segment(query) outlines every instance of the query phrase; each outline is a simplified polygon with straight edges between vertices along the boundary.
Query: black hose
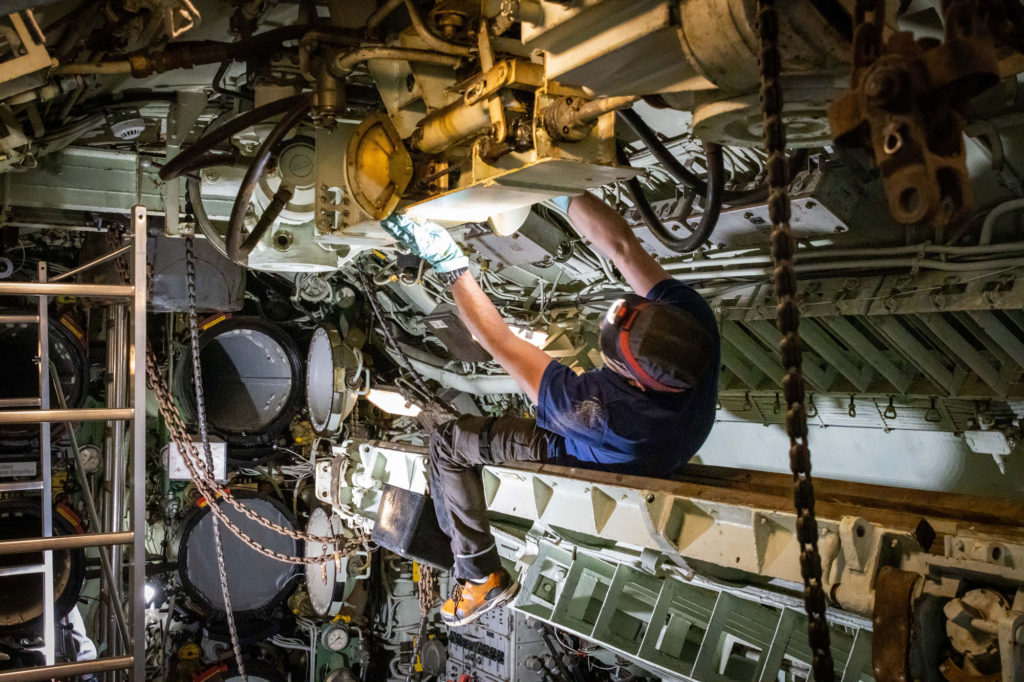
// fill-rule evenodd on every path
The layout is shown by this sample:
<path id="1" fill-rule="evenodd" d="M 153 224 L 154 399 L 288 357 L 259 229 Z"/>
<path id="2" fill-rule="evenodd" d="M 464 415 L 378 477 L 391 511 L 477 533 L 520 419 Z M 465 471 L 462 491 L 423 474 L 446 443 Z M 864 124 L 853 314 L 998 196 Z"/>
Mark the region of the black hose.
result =
<path id="1" fill-rule="evenodd" d="M 273 116 L 279 115 L 294 108 L 304 99 L 308 101 L 308 96 L 301 95 L 274 101 L 242 114 L 209 132 L 165 164 L 159 173 L 159 177 L 165 182 L 178 177 L 187 170 L 196 168 L 195 163 L 197 159 L 217 145 L 228 140 L 234 135 Z"/>
<path id="2" fill-rule="evenodd" d="M 635 177 L 626 182 L 626 186 L 642 219 L 657 239 L 668 248 L 679 253 L 691 252 L 706 242 L 716 226 L 723 203 L 724 167 L 724 159 L 721 147 L 714 143 L 704 141 L 703 145 L 708 169 L 708 179 L 706 183 L 702 183 L 706 189 L 704 210 L 697 226 L 689 235 L 682 237 L 675 236 L 662 222 L 652 208 L 640 182 Z M 620 147 L 620 162 L 628 164 L 624 153 Z"/>
<path id="3" fill-rule="evenodd" d="M 232 208 L 226 235 L 226 247 L 228 258 L 237 263 L 241 263 L 245 213 L 259 180 L 267 168 L 273 150 L 284 137 L 310 110 L 313 95 L 307 94 L 299 97 L 297 102 L 293 100 L 293 107 L 285 113 L 266 138 L 250 165 L 243 180 Z"/>
<path id="4" fill-rule="evenodd" d="M 178 175 L 189 175 L 211 166 L 230 166 L 235 164 L 239 158 L 239 154 L 230 151 L 213 149 L 195 156 L 193 161 L 181 169 Z"/>
<path id="5" fill-rule="evenodd" d="M 633 109 L 624 109 L 617 112 L 620 119 L 633 131 L 652 154 L 678 182 L 699 195 L 706 196 L 710 193 L 706 182 L 687 168 L 668 150 L 654 132 Z M 762 187 L 746 190 L 721 190 L 723 203 L 731 205 L 763 201 L 769 196 L 766 182 Z"/>

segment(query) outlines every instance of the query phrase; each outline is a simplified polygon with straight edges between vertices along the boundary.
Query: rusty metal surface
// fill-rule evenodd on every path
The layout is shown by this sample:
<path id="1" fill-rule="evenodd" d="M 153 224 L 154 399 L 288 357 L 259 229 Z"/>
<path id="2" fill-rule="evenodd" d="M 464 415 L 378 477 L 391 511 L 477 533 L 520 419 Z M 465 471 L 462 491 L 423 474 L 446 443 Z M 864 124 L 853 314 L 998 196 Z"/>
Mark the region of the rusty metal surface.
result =
<path id="1" fill-rule="evenodd" d="M 872 663 L 876 682 L 905 682 L 911 679 L 910 664 L 910 654 L 912 639 L 912 600 L 915 587 L 921 578 L 918 574 L 902 571 L 889 566 L 883 566 L 878 573 L 875 589 L 875 606 L 873 620 L 873 632 Z"/>
<path id="2" fill-rule="evenodd" d="M 1001 672 L 998 672 L 986 675 L 973 674 L 960 667 L 949 658 L 941 664 L 939 670 L 943 677 L 950 682 L 999 682 L 1002 678 Z"/>
<path id="3" fill-rule="evenodd" d="M 998 82 L 998 57 L 988 30 L 978 16 L 978 0 L 953 0 L 945 10 L 945 37 L 941 43 L 926 39 L 916 40 L 910 32 L 896 32 L 882 45 L 885 0 L 857 0 L 851 90 L 828 107 L 833 139 L 838 145 L 871 149 L 882 176 L 892 217 L 903 223 L 927 222 L 937 228 L 960 221 L 969 215 L 972 204 L 971 187 L 966 167 L 963 137 L 964 117 L 962 111 L 969 98 Z"/>

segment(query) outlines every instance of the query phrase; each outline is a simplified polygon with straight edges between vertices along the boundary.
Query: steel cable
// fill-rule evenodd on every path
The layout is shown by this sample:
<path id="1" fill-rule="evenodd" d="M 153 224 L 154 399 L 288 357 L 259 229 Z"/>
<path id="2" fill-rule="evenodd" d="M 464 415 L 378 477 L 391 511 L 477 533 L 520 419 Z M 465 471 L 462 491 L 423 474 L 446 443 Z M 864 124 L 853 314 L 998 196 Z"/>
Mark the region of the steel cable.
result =
<path id="1" fill-rule="evenodd" d="M 186 273 L 188 315 L 190 341 L 193 355 L 192 370 L 196 401 L 197 418 L 201 442 L 205 455 L 207 466 L 211 471 L 215 471 L 208 433 L 199 346 L 199 334 L 196 304 L 196 283 L 194 241 L 194 233 L 188 233 L 185 239 Z M 230 595 L 218 518 L 215 514 L 212 518 L 212 527 L 218 572 L 231 644 L 241 682 L 248 682 L 243 660 Z M 217 504 L 214 500 L 210 504 Z"/>

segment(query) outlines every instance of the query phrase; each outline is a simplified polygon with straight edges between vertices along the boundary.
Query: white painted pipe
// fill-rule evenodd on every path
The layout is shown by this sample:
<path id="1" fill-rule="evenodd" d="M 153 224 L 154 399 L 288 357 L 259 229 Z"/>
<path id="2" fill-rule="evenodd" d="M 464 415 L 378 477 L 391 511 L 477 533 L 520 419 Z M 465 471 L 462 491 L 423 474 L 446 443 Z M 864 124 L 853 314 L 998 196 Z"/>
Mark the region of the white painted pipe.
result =
<path id="1" fill-rule="evenodd" d="M 1024 254 L 1024 242 L 1006 243 L 961 247 L 926 244 L 911 246 L 882 248 L 842 249 L 798 249 L 795 256 L 798 263 L 807 260 L 851 258 L 880 258 L 921 254 L 931 254 L 960 257 L 979 256 L 989 256 L 1005 253 Z M 741 265 L 766 264 L 771 262 L 771 256 L 767 254 L 728 257 L 724 256 L 718 257 L 712 252 L 699 259 L 670 263 L 666 267 L 698 269 Z"/>
<path id="2" fill-rule="evenodd" d="M 1003 203 L 992 209 L 986 217 L 983 223 L 979 238 L 979 245 L 986 245 L 990 243 L 995 222 L 1002 216 L 1012 211 L 1019 209 L 1024 208 L 1024 198 L 1018 198 Z"/>
<path id="3" fill-rule="evenodd" d="M 856 269 L 869 269 L 876 270 L 910 268 L 928 269 L 951 272 L 973 272 L 1005 268 L 1024 267 L 1024 258 L 1006 259 L 961 263 L 949 262 L 928 259 L 904 258 L 894 259 L 806 262 L 797 261 L 795 267 L 798 272 L 827 271 L 842 271 Z M 666 271 L 682 279 L 690 281 L 725 278 L 752 277 L 769 276 L 772 271 L 771 267 L 732 268 L 710 271 L 694 271 L 687 269 L 690 264 L 669 264 L 665 266 Z"/>
<path id="4" fill-rule="evenodd" d="M 521 389 L 513 378 L 507 375 L 465 375 L 439 368 L 409 357 L 409 361 L 415 370 L 425 378 L 436 381 L 445 387 L 476 395 L 522 393 Z"/>

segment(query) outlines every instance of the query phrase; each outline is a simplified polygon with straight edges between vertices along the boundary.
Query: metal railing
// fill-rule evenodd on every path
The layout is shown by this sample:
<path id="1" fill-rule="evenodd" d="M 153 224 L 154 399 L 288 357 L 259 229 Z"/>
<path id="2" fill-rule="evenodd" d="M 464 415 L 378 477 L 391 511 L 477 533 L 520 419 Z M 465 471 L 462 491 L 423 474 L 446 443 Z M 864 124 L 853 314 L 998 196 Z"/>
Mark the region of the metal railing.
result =
<path id="1" fill-rule="evenodd" d="M 39 397 L 0 400 L 0 424 L 40 424 L 40 479 L 32 481 L 0 483 L 0 492 L 39 491 L 42 525 L 41 537 L 0 541 L 0 556 L 30 552 L 42 552 L 43 561 L 39 564 L 0 568 L 0 580 L 13 576 L 37 573 L 43 574 L 43 650 L 45 666 L 0 672 L 0 682 L 40 680 L 125 670 L 134 681 L 145 679 L 144 593 L 145 559 L 144 545 L 145 455 L 145 372 L 138 364 L 145 354 L 146 271 L 146 208 L 136 205 L 132 211 L 134 248 L 123 247 L 57 278 L 62 280 L 132 251 L 135 285 L 116 285 L 57 283 L 47 277 L 47 263 L 38 264 L 38 282 L 0 282 L 0 296 L 33 296 L 38 298 L 38 314 L 0 315 L 0 324 L 36 324 L 38 329 Z M 51 408 L 51 383 L 55 378 L 49 356 L 49 297 L 57 295 L 122 299 L 125 311 L 130 311 L 130 345 L 120 359 L 122 387 L 118 397 L 107 408 L 68 409 L 59 382 L 53 383 L 59 408 Z M 103 635 L 109 644 L 106 657 L 91 661 L 56 664 L 53 551 L 97 547 L 117 629 Z M 112 468 L 125 471 L 124 422 L 131 421 L 131 530 L 122 529 L 123 514 L 120 497 L 102 519 L 97 513 L 91 493 L 78 460 L 78 446 L 70 423 L 90 420 L 111 422 L 119 437 L 106 454 Z M 86 506 L 91 518 L 90 533 L 53 536 L 51 468 L 51 423 L 65 423 L 72 440 L 76 468 L 82 480 Z M 122 591 L 124 546 L 131 546 L 128 595 Z M 122 607 L 125 597 L 131 603 L 130 620 Z M 129 342 L 126 327 L 123 341 Z"/>

